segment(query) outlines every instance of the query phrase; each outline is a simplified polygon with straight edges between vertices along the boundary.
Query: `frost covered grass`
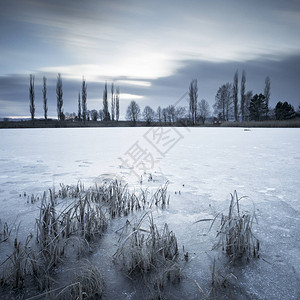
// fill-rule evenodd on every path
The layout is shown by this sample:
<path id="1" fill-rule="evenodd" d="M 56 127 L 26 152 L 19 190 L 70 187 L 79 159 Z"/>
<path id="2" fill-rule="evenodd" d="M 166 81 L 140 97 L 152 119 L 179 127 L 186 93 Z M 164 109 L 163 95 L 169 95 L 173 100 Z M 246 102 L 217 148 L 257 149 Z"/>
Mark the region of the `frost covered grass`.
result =
<path id="1" fill-rule="evenodd" d="M 130 275 L 134 272 L 141 273 L 146 273 L 160 265 L 164 265 L 168 261 L 175 261 L 178 254 L 178 249 L 177 240 L 174 233 L 170 231 L 167 224 L 164 224 L 163 230 L 158 230 L 151 214 L 146 213 L 132 225 L 131 222 L 127 221 L 120 237 L 118 249 L 114 255 L 114 260 L 122 265 L 123 269 Z M 148 222 L 144 222 L 146 218 Z"/>
<path id="2" fill-rule="evenodd" d="M 0 245 L 3 241 L 4 242 L 10 237 L 12 229 L 7 223 L 6 221 L 2 226 L 1 222 L 1 218 L 0 220 Z"/>
<path id="3" fill-rule="evenodd" d="M 101 298 L 103 293 L 104 287 L 104 280 L 102 275 L 98 268 L 93 265 L 87 261 L 80 268 L 77 272 L 73 282 L 70 286 L 70 291 L 69 295 L 67 295 L 66 299 L 70 298 L 73 299 L 80 299 L 78 300 L 87 299 L 97 299 Z"/>
<path id="4" fill-rule="evenodd" d="M 219 238 L 218 242 L 215 247 L 220 248 L 226 253 L 229 258 L 231 263 L 235 263 L 245 257 L 248 262 L 252 257 L 259 257 L 260 243 L 258 239 L 253 235 L 252 228 L 253 222 L 255 215 L 252 216 L 240 210 L 240 206 L 239 202 L 245 197 L 238 198 L 237 192 L 236 191 L 231 195 L 231 199 L 229 208 L 228 215 L 221 214 L 221 218 L 220 227 L 218 231 L 217 236 Z"/>
<path id="5" fill-rule="evenodd" d="M 70 204 L 64 209 L 60 209 L 56 198 L 65 198 L 61 190 L 56 194 L 50 189 L 48 198 L 44 195 L 41 201 L 39 211 L 39 215 L 36 221 L 36 233 L 35 237 L 36 243 L 32 244 L 32 234 L 29 235 L 24 245 L 15 238 L 13 253 L 2 263 L 3 267 L 6 271 L 2 274 L 1 281 L 2 285 L 10 284 L 15 288 L 19 288 L 23 287 L 24 280 L 27 275 L 31 275 L 35 279 L 38 290 L 44 290 L 50 288 L 51 282 L 51 272 L 66 256 L 66 252 L 72 252 L 75 246 L 77 248 L 77 252 L 80 256 L 82 244 L 90 245 L 88 244 L 104 232 L 107 226 L 107 219 L 103 211 L 100 203 L 90 201 L 87 196 L 78 198 Z"/>
<path id="6" fill-rule="evenodd" d="M 212 221 L 209 231 L 221 214 L 221 220 L 216 237 L 218 240 L 213 249 L 221 249 L 228 256 L 230 263 L 234 264 L 238 261 L 241 261 L 244 257 L 248 263 L 251 258 L 259 258 L 260 242 L 255 236 L 252 229 L 254 218 L 255 220 L 255 214 L 251 215 L 241 210 L 239 202 L 245 197 L 239 198 L 237 193 L 235 190 L 234 193 L 230 194 L 231 198 L 228 213 L 228 215 L 218 213 L 214 219 L 202 219 L 195 222 L 196 223 L 207 221 Z"/>
<path id="7" fill-rule="evenodd" d="M 114 255 L 114 262 L 119 264 L 124 272 L 133 279 L 141 280 L 149 292 L 151 299 L 164 299 L 164 286 L 168 283 L 176 283 L 180 282 L 182 275 L 180 264 L 178 261 L 178 255 L 179 253 L 176 235 L 170 230 L 166 222 L 160 230 L 155 223 L 151 213 L 145 213 L 145 214 L 134 222 L 134 223 L 127 221 L 122 231 L 119 241 L 118 249 Z"/>
<path id="8" fill-rule="evenodd" d="M 12 252 L 1 264 L 0 269 L 1 273 L 0 282 L 2 286 L 9 286 L 19 289 L 32 285 L 33 280 L 36 284 L 36 288 L 40 291 L 46 290 L 46 295 L 51 295 L 60 289 L 50 289 L 55 281 L 53 273 L 58 264 L 65 262 L 66 258 L 76 253 L 78 260 L 82 257 L 83 248 L 90 249 L 90 243 L 97 241 L 106 230 L 109 218 L 122 217 L 139 210 L 149 209 L 153 206 L 164 208 L 168 204 L 167 191 L 167 182 L 150 195 L 150 191 L 141 189 L 138 193 L 129 190 L 128 185 L 115 180 L 86 188 L 80 182 L 73 186 L 61 184 L 57 194 L 54 189 L 49 189 L 49 193 L 44 192 L 42 197 L 33 196 L 34 201 L 29 201 L 33 204 L 40 200 L 39 207 L 39 213 L 35 225 L 35 239 L 31 232 L 24 243 L 20 242 L 16 236 Z M 103 290 L 103 278 L 97 268 L 83 263 L 73 283 L 67 287 L 62 288 L 58 295 L 64 295 L 65 291 L 69 291 L 69 296 L 78 299 L 95 299 L 101 297 Z M 151 257 L 143 256 L 133 269 L 137 267 L 149 269 L 154 262 L 154 258 L 159 255 L 165 259 L 172 260 L 177 254 L 177 241 L 174 234 L 168 230 L 168 226 L 166 224 L 162 233 L 158 232 L 152 218 L 151 226 L 147 240 L 147 248 L 152 242 L 154 247 L 151 251 Z M 1 231 L 1 244 L 10 240 L 11 230 L 6 222 Z M 145 238 L 135 234 L 136 239 Z M 142 248 L 146 245 L 142 242 Z"/>
<path id="9" fill-rule="evenodd" d="M 69 185 L 60 184 L 60 189 L 57 196 L 62 199 L 67 198 L 84 198 L 94 203 L 101 203 L 108 208 L 108 212 L 111 218 L 126 216 L 131 212 L 148 209 L 154 206 L 161 208 L 166 208 L 169 203 L 169 199 L 167 192 L 168 182 L 158 187 L 155 192 L 151 195 L 147 188 L 137 191 L 129 189 L 128 185 L 119 180 L 103 181 L 100 185 L 96 184 L 86 189 L 82 183 L 78 182 L 78 184 L 69 186 Z"/>
<path id="10" fill-rule="evenodd" d="M 194 282 L 199 292 L 202 297 L 202 299 L 211 300 L 226 299 L 230 299 L 235 298 L 231 293 L 232 290 L 239 290 L 239 285 L 238 278 L 228 268 L 228 266 L 218 266 L 214 258 L 211 268 L 211 284 L 209 290 L 205 291 L 195 279 Z"/>
<path id="11" fill-rule="evenodd" d="M 31 250 L 29 246 L 32 237 L 30 234 L 27 238 L 25 243 L 23 245 L 16 237 L 14 240 L 13 250 L 11 254 L 7 258 L 0 266 L 4 266 L 3 269 L 3 274 L 0 280 L 0 285 L 11 284 L 12 287 L 21 289 L 24 285 L 24 281 L 27 274 L 29 270 L 29 258 L 31 254 Z"/>
<path id="12" fill-rule="evenodd" d="M 211 285 L 209 290 L 205 291 L 195 279 L 194 282 L 200 293 L 205 299 L 223 299 L 231 291 L 240 289 L 238 277 L 234 274 L 238 265 L 243 267 L 244 262 L 250 262 L 251 258 L 259 258 L 260 244 L 258 239 L 254 236 L 252 228 L 255 217 L 255 214 L 252 216 L 246 212 L 241 210 L 240 201 L 247 197 L 238 197 L 237 191 L 230 195 L 230 202 L 228 212 L 228 214 L 218 213 L 213 219 L 209 218 L 196 221 L 195 223 L 207 221 L 212 221 L 209 230 L 211 230 L 217 219 L 221 218 L 219 226 L 217 229 L 217 242 L 212 249 L 220 249 L 225 254 L 229 261 L 224 262 L 221 256 L 218 259 L 214 258 L 211 267 Z"/>

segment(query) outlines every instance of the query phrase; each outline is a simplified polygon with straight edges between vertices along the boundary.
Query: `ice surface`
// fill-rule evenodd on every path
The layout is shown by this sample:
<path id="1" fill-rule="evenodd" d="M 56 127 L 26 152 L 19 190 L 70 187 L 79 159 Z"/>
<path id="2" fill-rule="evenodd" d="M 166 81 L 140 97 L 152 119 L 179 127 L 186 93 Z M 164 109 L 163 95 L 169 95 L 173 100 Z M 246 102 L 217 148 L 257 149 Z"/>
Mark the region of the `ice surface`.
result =
<path id="1" fill-rule="evenodd" d="M 208 233 L 208 224 L 201 223 L 193 224 L 196 220 L 213 217 L 220 211 L 226 212 L 229 202 L 229 194 L 236 190 L 240 196 L 249 196 L 241 201 L 242 207 L 251 213 L 255 211 L 258 224 L 255 225 L 255 233 L 261 241 L 261 258 L 239 272 L 239 290 L 235 292 L 242 299 L 300 299 L 300 213 L 300 129 L 252 129 L 246 132 L 241 128 L 173 128 L 159 140 L 151 128 L 77 128 L 75 129 L 42 129 L 0 130 L 0 219 L 11 224 L 21 222 L 21 230 L 28 234 L 34 225 L 35 214 L 39 207 L 26 203 L 28 197 L 38 194 L 60 183 L 75 184 L 80 180 L 88 186 L 101 179 L 108 180 L 116 175 L 131 183 L 136 188 L 149 186 L 159 185 L 166 180 L 170 181 L 169 189 L 171 197 L 169 209 L 163 212 L 155 212 L 155 218 L 162 223 L 167 221 L 177 237 L 178 241 L 190 254 L 191 259 L 185 270 L 187 278 L 182 285 L 181 296 L 191 299 L 196 299 L 202 296 L 192 282 L 196 280 L 205 288 L 209 278 L 211 259 L 216 254 L 211 251 L 214 241 L 215 232 Z M 134 292 L 130 288 L 122 292 L 134 300 Z M 134 146 L 141 151 L 141 158 L 137 160 L 137 152 L 133 153 Z M 103 248 L 95 256 L 105 252 L 108 260 L 111 253 L 107 254 Z M 107 241 L 102 244 L 112 248 L 112 242 Z M 147 182 L 151 172 L 154 181 Z M 107 263 L 108 270 L 111 265 Z"/>

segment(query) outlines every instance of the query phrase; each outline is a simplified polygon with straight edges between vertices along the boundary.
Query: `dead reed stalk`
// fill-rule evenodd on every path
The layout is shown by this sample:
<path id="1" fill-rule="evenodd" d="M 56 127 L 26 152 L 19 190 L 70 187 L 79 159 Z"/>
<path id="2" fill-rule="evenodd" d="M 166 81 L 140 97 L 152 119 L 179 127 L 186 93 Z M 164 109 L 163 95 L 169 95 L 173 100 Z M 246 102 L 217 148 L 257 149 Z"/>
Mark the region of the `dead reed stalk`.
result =
<path id="1" fill-rule="evenodd" d="M 252 231 L 253 220 L 255 216 L 252 216 L 240 210 L 240 206 L 239 201 L 243 198 L 238 198 L 236 190 L 231 196 L 231 200 L 229 208 L 228 215 L 221 214 L 221 218 L 220 227 L 218 231 L 217 236 L 219 238 L 218 242 L 215 247 L 220 248 L 227 254 L 231 262 L 234 263 L 238 260 L 245 258 L 248 262 L 251 257 L 259 257 L 260 243 L 258 239 L 254 235 Z"/>

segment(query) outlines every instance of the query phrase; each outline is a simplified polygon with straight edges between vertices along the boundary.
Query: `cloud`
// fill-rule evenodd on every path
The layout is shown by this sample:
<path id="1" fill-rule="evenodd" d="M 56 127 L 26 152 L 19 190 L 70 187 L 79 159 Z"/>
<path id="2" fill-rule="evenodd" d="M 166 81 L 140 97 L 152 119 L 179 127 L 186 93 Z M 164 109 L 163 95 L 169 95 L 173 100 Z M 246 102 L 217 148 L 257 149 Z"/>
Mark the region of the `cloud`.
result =
<path id="1" fill-rule="evenodd" d="M 123 80 L 121 79 L 114 82 L 118 85 L 131 85 L 138 86 L 149 87 L 151 86 L 151 82 L 147 81 L 139 80 Z"/>
<path id="2" fill-rule="evenodd" d="M 266 56 L 279 60 L 286 55 L 292 55 L 299 52 L 300 48 L 298 33 L 300 24 L 287 22 L 290 15 L 295 21 L 299 12 L 288 0 L 284 12 L 278 13 L 282 7 L 278 1 L 269 2 L 253 1 L 249 3 L 230 1 L 202 2 L 202 1 L 186 3 L 177 0 L 171 5 L 167 2 L 155 3 L 135 1 L 130 1 L 125 4 L 121 1 L 90 1 L 86 2 L 78 1 L 55 1 L 23 0 L 17 1 L 18 5 L 8 5 L 6 13 L 18 22 L 23 24 L 24 29 L 19 25 L 20 32 L 29 38 L 27 44 L 35 44 L 40 51 L 35 50 L 31 46 L 27 51 L 27 59 L 33 55 L 31 70 L 50 67 L 55 68 L 62 66 L 80 70 L 81 66 L 98 66 L 103 69 L 103 73 L 110 77 L 123 76 L 152 79 L 171 75 L 179 68 L 179 61 L 193 59 L 214 62 L 246 61 L 258 59 Z M 57 59 L 49 61 L 49 51 Z M 47 44 L 50 48 L 47 52 Z"/>
<path id="3" fill-rule="evenodd" d="M 212 105 L 215 100 L 215 95 L 219 86 L 227 82 L 232 82 L 234 73 L 237 69 L 239 72 L 239 80 L 244 69 L 246 72 L 246 90 L 253 90 L 254 93 L 263 93 L 266 75 L 271 78 L 271 100 L 270 104 L 273 106 L 280 100 L 287 101 L 296 107 L 300 104 L 300 88 L 299 84 L 300 72 L 300 55 L 295 55 L 279 61 L 264 59 L 248 61 L 243 63 L 239 62 L 229 62 L 219 63 L 205 62 L 197 60 L 188 60 L 182 62 L 183 67 L 179 69 L 176 73 L 171 76 L 162 78 L 152 81 L 152 89 L 145 91 L 145 98 L 158 98 L 162 95 L 172 95 L 173 99 L 180 96 L 188 88 L 190 81 L 194 78 L 198 79 L 199 99 L 205 98 Z"/>
<path id="4" fill-rule="evenodd" d="M 38 72 L 55 73 L 59 73 L 64 74 L 65 78 L 77 80 L 81 80 L 82 76 L 84 76 L 90 81 L 114 80 L 116 78 L 125 77 L 136 81 L 131 81 L 132 84 L 147 84 L 147 80 L 171 75 L 180 65 L 178 62 L 171 61 L 166 57 L 157 53 L 144 51 L 131 56 L 128 55 L 124 57 L 122 56 L 113 61 L 102 59 L 102 63 L 94 64 L 59 65 L 55 66 L 40 68 Z M 140 82 L 137 82 L 139 78 Z"/>
<path id="5" fill-rule="evenodd" d="M 141 95 L 137 95 L 126 93 L 121 93 L 120 96 L 121 99 L 124 100 L 139 100 L 145 98 Z"/>

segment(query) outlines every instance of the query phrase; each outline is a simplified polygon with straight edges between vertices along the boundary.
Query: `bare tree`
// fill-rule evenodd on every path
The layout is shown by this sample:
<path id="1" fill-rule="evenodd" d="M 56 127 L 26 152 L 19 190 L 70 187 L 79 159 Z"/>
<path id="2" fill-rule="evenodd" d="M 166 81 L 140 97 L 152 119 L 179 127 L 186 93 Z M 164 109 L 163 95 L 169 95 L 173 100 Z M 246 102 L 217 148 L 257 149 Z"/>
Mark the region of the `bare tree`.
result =
<path id="1" fill-rule="evenodd" d="M 43 96 L 43 100 L 44 116 L 45 120 L 47 120 L 47 114 L 48 110 L 47 101 L 47 86 L 46 82 L 47 80 L 45 76 L 43 78 L 43 88 L 42 92 Z"/>
<path id="2" fill-rule="evenodd" d="M 103 121 L 105 117 L 104 113 L 102 109 L 99 110 L 99 115 L 98 113 L 100 121 Z"/>
<path id="3" fill-rule="evenodd" d="M 98 112 L 96 112 L 98 111 L 94 109 L 90 112 L 92 121 L 97 121 L 97 120 L 99 116 Z"/>
<path id="4" fill-rule="evenodd" d="M 73 112 L 71 113 L 66 112 L 65 115 L 65 119 L 68 120 L 74 120 L 76 117 L 76 113 Z"/>
<path id="5" fill-rule="evenodd" d="M 191 81 L 189 89 L 189 109 L 191 117 L 192 124 L 194 124 L 196 123 L 197 111 L 197 105 L 198 93 L 197 80 L 195 79 Z"/>
<path id="6" fill-rule="evenodd" d="M 237 69 L 234 75 L 233 88 L 233 96 L 234 112 L 234 117 L 235 121 L 238 121 L 238 72 Z"/>
<path id="7" fill-rule="evenodd" d="M 162 118 L 162 110 L 160 106 L 158 106 L 156 114 L 157 119 L 161 126 Z"/>
<path id="8" fill-rule="evenodd" d="M 210 107 L 208 102 L 204 99 L 202 99 L 199 104 L 199 110 L 198 108 L 199 113 L 198 114 L 201 119 L 203 124 L 204 124 L 207 118 L 210 114 Z"/>
<path id="9" fill-rule="evenodd" d="M 174 105 L 170 105 L 166 108 L 167 114 L 167 118 L 170 123 L 173 122 L 171 123 L 175 123 L 176 119 L 175 114 L 176 116 L 176 112 L 175 107 Z"/>
<path id="10" fill-rule="evenodd" d="M 81 96 L 82 100 L 82 115 L 84 123 L 86 122 L 87 108 L 87 87 L 85 79 L 83 77 L 82 86 L 82 98 Z"/>
<path id="11" fill-rule="evenodd" d="M 134 123 L 135 126 L 136 121 L 139 119 L 140 115 L 140 108 L 138 104 L 134 101 L 131 101 L 127 109 L 126 118 Z"/>
<path id="12" fill-rule="evenodd" d="M 181 106 L 177 106 L 175 109 L 175 122 L 178 122 L 186 117 L 187 113 L 186 108 Z"/>
<path id="13" fill-rule="evenodd" d="M 34 80 L 34 75 L 30 74 L 30 83 L 29 92 L 30 106 L 31 120 L 34 121 L 35 111 L 35 105 L 34 100 L 35 102 L 35 97 Z"/>
<path id="14" fill-rule="evenodd" d="M 241 118 L 243 122 L 245 119 L 245 91 L 246 75 L 244 70 L 242 74 L 241 85 L 241 89 L 240 93 L 241 97 Z"/>
<path id="15" fill-rule="evenodd" d="M 221 115 L 222 120 L 225 120 L 225 85 L 222 85 L 218 90 L 216 95 L 215 98 L 215 102 L 213 106 L 214 108 L 214 113 L 218 115 L 218 114 L 222 114 Z"/>
<path id="16" fill-rule="evenodd" d="M 151 124 L 149 123 L 153 122 L 155 114 L 154 110 L 149 106 L 146 106 L 144 109 L 143 114 L 143 116 L 144 120 L 148 123 L 146 124 Z"/>
<path id="17" fill-rule="evenodd" d="M 271 86 L 271 82 L 269 77 L 267 76 L 265 80 L 264 97 L 265 95 L 265 117 L 268 118 L 269 112 L 269 103 L 270 97 L 271 91 L 270 93 Z"/>
<path id="18" fill-rule="evenodd" d="M 111 86 L 111 118 L 113 122 L 115 118 L 115 104 L 114 89 L 114 83 L 112 83 Z"/>
<path id="19" fill-rule="evenodd" d="M 107 91 L 107 83 L 105 83 L 103 94 L 103 110 L 105 117 L 104 116 L 104 121 L 109 121 L 110 119 L 110 117 L 108 109 Z"/>
<path id="20" fill-rule="evenodd" d="M 224 120 L 228 121 L 229 119 L 229 114 L 231 113 L 232 109 L 232 85 L 229 83 L 227 83 L 223 85 L 218 89 L 215 99 L 215 104 L 213 105 L 214 109 L 214 113 L 218 115 L 219 114 L 221 115 L 221 119 Z"/>
<path id="21" fill-rule="evenodd" d="M 78 94 L 78 118 L 80 122 L 82 117 L 81 112 L 81 100 L 80 91 Z"/>
<path id="22" fill-rule="evenodd" d="M 119 87 L 117 87 L 116 90 L 115 102 L 116 108 L 116 120 L 118 123 L 119 119 L 120 110 L 119 107 L 119 102 L 120 96 Z"/>
<path id="23" fill-rule="evenodd" d="M 163 120 L 166 125 L 167 122 L 167 109 L 165 108 L 162 109 L 162 114 Z"/>
<path id="24" fill-rule="evenodd" d="M 232 85 L 230 83 L 226 83 L 224 88 L 225 90 L 225 115 L 227 122 L 229 119 L 230 114 L 232 114 Z"/>
<path id="25" fill-rule="evenodd" d="M 63 96 L 62 81 L 61 74 L 58 74 L 56 89 L 57 101 L 57 108 L 58 120 L 63 120 L 64 117 L 62 109 L 63 105 Z"/>

